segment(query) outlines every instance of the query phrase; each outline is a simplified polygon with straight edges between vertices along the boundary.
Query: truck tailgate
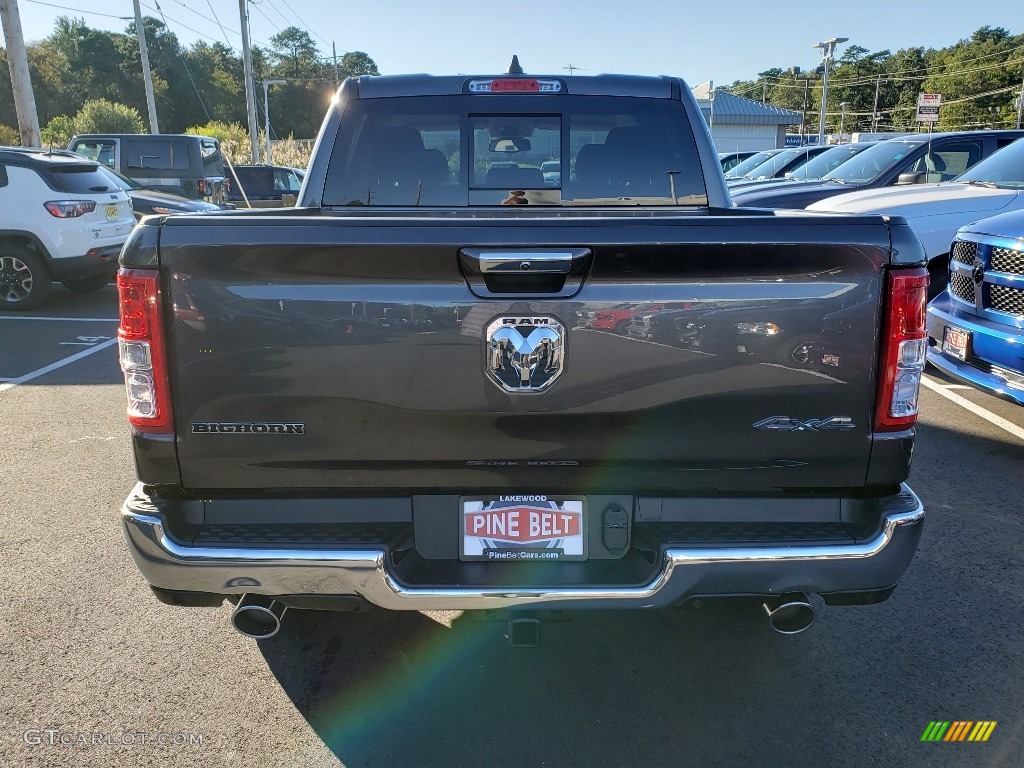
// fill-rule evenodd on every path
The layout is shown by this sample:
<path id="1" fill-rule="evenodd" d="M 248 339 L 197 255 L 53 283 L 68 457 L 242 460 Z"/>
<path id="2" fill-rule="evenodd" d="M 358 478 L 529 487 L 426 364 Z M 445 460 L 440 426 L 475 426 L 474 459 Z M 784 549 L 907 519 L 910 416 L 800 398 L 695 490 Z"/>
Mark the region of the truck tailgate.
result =
<path id="1" fill-rule="evenodd" d="M 512 218 L 479 213 L 442 216 L 225 215 L 168 219 L 160 230 L 160 261 L 169 329 L 176 444 L 183 485 L 190 489 L 390 489 L 396 496 L 424 490 L 643 494 L 863 486 L 871 450 L 882 281 L 890 256 L 889 230 L 880 217 L 773 216 L 738 213 L 705 216 L 581 215 Z M 528 348 L 538 340 L 522 322 L 547 318 L 560 344 L 559 376 L 541 391 L 526 391 L 489 374 L 488 331 L 509 323 Z M 467 281 L 466 252 L 581 255 L 578 291 L 529 296 L 542 283 L 509 279 L 490 292 Z M 603 311 L 618 319 L 614 331 L 593 321 Z"/>

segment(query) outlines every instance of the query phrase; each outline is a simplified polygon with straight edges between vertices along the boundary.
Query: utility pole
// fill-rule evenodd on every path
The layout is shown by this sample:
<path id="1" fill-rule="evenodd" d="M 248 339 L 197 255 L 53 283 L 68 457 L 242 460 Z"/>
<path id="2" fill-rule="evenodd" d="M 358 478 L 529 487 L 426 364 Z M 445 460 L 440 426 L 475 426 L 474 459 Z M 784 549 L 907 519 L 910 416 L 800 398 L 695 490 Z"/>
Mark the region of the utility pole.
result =
<path id="1" fill-rule="evenodd" d="M 809 80 L 805 76 L 804 81 L 804 87 L 802 115 L 800 131 L 801 141 L 801 147 L 807 143 L 806 137 L 807 135 L 806 124 L 807 111 L 808 89 Z"/>
<path id="2" fill-rule="evenodd" d="M 257 121 L 251 53 L 248 30 L 247 0 L 239 0 L 239 5 L 243 50 L 244 78 L 246 93 L 248 124 L 250 139 L 251 161 L 254 164 L 258 163 L 259 158 Z"/>
<path id="3" fill-rule="evenodd" d="M 878 108 L 880 84 L 881 80 L 881 75 L 879 74 L 876 81 L 876 85 L 872 118 L 871 131 L 875 132 L 877 128 Z"/>
<path id="4" fill-rule="evenodd" d="M 0 21 L 3 27 L 13 92 L 19 125 L 21 144 L 27 147 L 40 147 L 40 131 L 19 12 L 16 0 L 0 0 Z"/>
<path id="5" fill-rule="evenodd" d="M 338 62 L 335 43 L 332 40 L 332 52 L 334 64 L 335 83 L 336 91 L 340 84 L 339 77 Z"/>
<path id="6" fill-rule="evenodd" d="M 150 134 L 158 134 L 159 132 L 151 70 L 149 62 L 148 49 L 140 6 L 140 0 L 133 0 L 137 34 L 143 71 L 150 129 Z"/>
<path id="7" fill-rule="evenodd" d="M 1024 76 L 1022 76 L 1021 91 L 1017 103 L 1016 129 L 1020 129 L 1022 122 L 1022 114 L 1024 114 Z"/>

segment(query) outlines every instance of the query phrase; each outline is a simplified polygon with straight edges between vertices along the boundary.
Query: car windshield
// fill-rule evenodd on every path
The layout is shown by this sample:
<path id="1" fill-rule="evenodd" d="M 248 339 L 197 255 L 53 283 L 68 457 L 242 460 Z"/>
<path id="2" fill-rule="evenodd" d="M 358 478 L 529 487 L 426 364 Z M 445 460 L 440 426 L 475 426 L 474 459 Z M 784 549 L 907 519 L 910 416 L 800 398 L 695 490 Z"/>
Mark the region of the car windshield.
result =
<path id="1" fill-rule="evenodd" d="M 961 182 L 974 182 L 989 183 L 1008 188 L 1024 188 L 1024 140 L 1017 140 L 983 160 L 955 179 Z"/>
<path id="2" fill-rule="evenodd" d="M 745 177 L 753 179 L 766 179 L 774 177 L 779 172 L 787 165 L 803 154 L 806 151 L 802 149 L 787 149 L 772 155 L 766 160 L 745 174 Z"/>
<path id="3" fill-rule="evenodd" d="M 820 178 L 824 180 L 834 179 L 848 183 L 865 183 L 873 181 L 919 147 L 919 143 L 911 143 L 900 141 L 884 141 L 870 147 Z"/>
<path id="4" fill-rule="evenodd" d="M 788 173 L 787 177 L 791 179 L 802 180 L 819 179 L 836 168 L 843 163 L 874 144 L 847 144 L 834 147 L 812 158 L 806 163 Z"/>
<path id="5" fill-rule="evenodd" d="M 725 174 L 726 178 L 738 178 L 743 176 L 752 169 L 763 163 L 773 155 L 776 151 L 763 151 L 755 154 L 749 157 L 732 168 Z"/>

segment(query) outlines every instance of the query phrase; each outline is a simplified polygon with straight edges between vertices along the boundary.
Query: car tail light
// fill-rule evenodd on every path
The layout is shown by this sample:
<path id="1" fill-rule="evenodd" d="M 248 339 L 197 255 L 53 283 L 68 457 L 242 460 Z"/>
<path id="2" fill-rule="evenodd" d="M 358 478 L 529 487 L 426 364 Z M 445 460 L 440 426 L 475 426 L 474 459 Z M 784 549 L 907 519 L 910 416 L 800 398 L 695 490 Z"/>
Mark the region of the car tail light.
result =
<path id="1" fill-rule="evenodd" d="M 117 280 L 120 309 L 120 326 L 118 331 L 120 364 L 124 374 L 128 403 L 127 413 L 130 424 L 140 432 L 157 433 L 173 433 L 173 425 L 168 378 L 167 358 L 161 321 L 159 275 L 158 271 L 121 268 L 118 273 Z"/>
<path id="2" fill-rule="evenodd" d="M 205 180 L 198 180 L 198 190 L 200 195 L 205 195 L 207 186 Z"/>
<path id="3" fill-rule="evenodd" d="M 929 279 L 926 268 L 889 272 L 883 331 L 882 367 L 876 404 L 875 431 L 897 431 L 913 426 L 918 416 L 918 396 L 921 378 L 925 367 L 927 294 Z"/>
<path id="4" fill-rule="evenodd" d="M 45 202 L 44 206 L 51 215 L 58 218 L 72 218 L 79 217 L 87 213 L 93 212 L 96 208 L 96 202 L 85 200 L 66 200 L 64 201 L 53 201 Z"/>

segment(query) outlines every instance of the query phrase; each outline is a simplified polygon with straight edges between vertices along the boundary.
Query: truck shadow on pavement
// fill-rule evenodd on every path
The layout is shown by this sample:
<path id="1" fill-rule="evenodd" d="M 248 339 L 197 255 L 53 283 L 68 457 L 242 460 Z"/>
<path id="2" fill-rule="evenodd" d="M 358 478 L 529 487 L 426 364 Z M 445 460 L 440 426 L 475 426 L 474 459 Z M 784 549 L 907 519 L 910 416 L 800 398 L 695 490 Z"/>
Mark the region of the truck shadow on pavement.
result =
<path id="1" fill-rule="evenodd" d="M 347 766 L 661 765 L 678 764 L 681 743 L 692 740 L 691 754 L 720 751 L 741 711 L 747 720 L 762 701 L 793 694 L 792 669 L 801 666 L 805 640 L 774 634 L 754 604 L 677 611 L 573 613 L 570 620 L 543 622 L 540 647 L 512 648 L 503 637 L 505 623 L 462 615 L 448 628 L 416 612 L 345 614 L 290 611 L 277 638 L 259 643 L 271 671 L 325 744 Z M 757 760 L 757 739 L 732 755 Z M 772 708 L 772 718 L 791 716 Z"/>

